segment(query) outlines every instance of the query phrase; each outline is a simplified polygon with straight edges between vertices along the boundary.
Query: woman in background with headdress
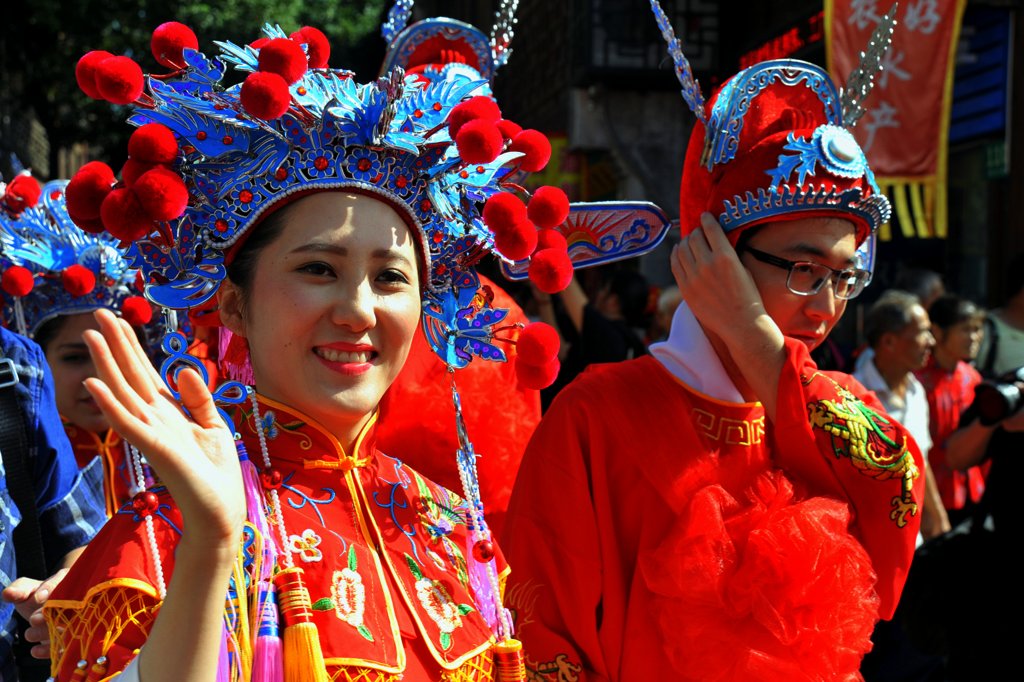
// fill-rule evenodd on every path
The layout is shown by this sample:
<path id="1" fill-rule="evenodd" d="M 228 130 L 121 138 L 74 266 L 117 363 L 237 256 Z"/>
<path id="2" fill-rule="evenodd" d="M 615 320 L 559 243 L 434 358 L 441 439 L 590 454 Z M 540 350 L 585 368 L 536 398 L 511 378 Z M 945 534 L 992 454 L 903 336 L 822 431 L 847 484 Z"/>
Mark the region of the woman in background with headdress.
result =
<path id="1" fill-rule="evenodd" d="M 476 95 L 484 82 L 467 77 L 433 85 L 417 83 L 398 69 L 365 86 L 354 83 L 351 72 L 327 69 L 329 45 L 321 32 L 307 27 L 288 36 L 274 26 L 249 47 L 220 42 L 220 59 L 207 59 L 188 27 L 165 23 L 154 32 L 153 53 L 171 72 L 143 85 L 140 68 L 129 59 L 91 52 L 79 61 L 78 78 L 85 92 L 133 107 L 130 157 L 143 165 L 117 183 L 107 168 L 83 169 L 69 186 L 72 214 L 100 223 L 127 245 L 127 258 L 145 272 L 150 300 L 178 310 L 205 306 L 216 295 L 220 321 L 235 334 L 227 356 L 250 358 L 256 390 L 236 384 L 216 391 L 217 401 L 232 405 L 232 424 L 226 426 L 205 386 L 200 363 L 183 353 L 185 338 L 173 334 L 164 342 L 173 352 L 159 375 L 144 362 L 139 346 L 110 315 L 96 314 L 102 330 L 85 335 L 100 374 L 86 385 L 114 426 L 148 458 L 166 486 L 142 493 L 115 515 L 47 605 L 56 680 L 104 679 L 127 668 L 125 679 L 314 680 L 341 679 L 522 680 L 522 662 L 500 599 L 506 568 L 484 520 L 472 446 L 461 419 L 454 371 L 474 360 L 506 360 L 515 339 L 519 380 L 536 388 L 552 380 L 558 361 L 542 327 L 512 328 L 481 287 L 473 265 L 490 250 L 517 261 L 538 253 L 536 229 L 526 214 L 557 225 L 569 210 L 565 196 L 523 201 L 501 183 L 508 173 L 538 164 L 537 133 L 504 135 L 494 101 Z M 455 409 L 463 499 L 377 449 L 378 405 L 405 361 L 417 323 L 450 370 L 445 378 Z M 551 289 L 572 266 L 563 250 L 546 254 L 533 278 Z M 226 63 L 248 74 L 241 86 L 221 86 Z"/>
<path id="2" fill-rule="evenodd" d="M 589 369 L 554 399 L 525 453 L 502 537 L 514 567 L 507 594 L 535 678 L 549 680 L 855 680 L 875 622 L 893 614 L 913 554 L 923 489 L 920 452 L 905 430 L 884 413 L 877 399 L 848 375 L 819 371 L 809 357 L 870 279 L 870 267 L 861 260 L 890 210 L 843 115 L 849 111 L 827 73 L 812 64 L 790 60 L 759 63 L 736 75 L 705 105 L 661 8 L 652 0 L 684 83 L 684 96 L 699 116 L 684 159 L 680 212 L 685 237 L 672 254 L 672 269 L 683 297 L 666 342 L 652 346 L 651 357 Z"/>
<path id="3" fill-rule="evenodd" d="M 21 175 L 15 182 L 34 185 L 39 204 L 14 212 L 9 201 L 0 199 L 0 271 L 2 275 L 4 324 L 35 340 L 43 349 L 54 378 L 57 406 L 80 468 L 84 468 L 98 456 L 102 464 L 106 509 L 109 517 L 137 491 L 128 471 L 126 448 L 84 386 L 84 380 L 97 374 L 81 336 L 86 329 L 98 329 L 91 312 L 101 309 L 111 310 L 137 329 L 153 321 L 153 309 L 136 288 L 136 270 L 129 267 L 117 249 L 117 241 L 108 235 L 87 233 L 75 226 L 67 211 L 65 197 L 66 181 L 51 181 L 40 187 L 30 175 Z"/>

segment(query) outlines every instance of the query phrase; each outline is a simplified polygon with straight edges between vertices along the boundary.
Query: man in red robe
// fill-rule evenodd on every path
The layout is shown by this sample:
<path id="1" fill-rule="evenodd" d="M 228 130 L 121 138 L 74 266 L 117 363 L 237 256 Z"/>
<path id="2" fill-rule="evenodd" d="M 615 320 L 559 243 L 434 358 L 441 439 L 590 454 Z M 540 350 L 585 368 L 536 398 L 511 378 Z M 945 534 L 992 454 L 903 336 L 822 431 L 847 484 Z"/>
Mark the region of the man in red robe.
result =
<path id="1" fill-rule="evenodd" d="M 788 61 L 759 64 L 733 77 L 699 115 L 684 165 L 680 210 L 684 237 L 672 254 L 672 269 L 684 300 L 676 311 L 668 341 L 653 346 L 651 357 L 589 368 L 555 400 L 526 449 L 501 542 L 512 569 L 505 602 L 514 609 L 529 668 L 536 680 L 855 680 L 876 620 L 892 616 L 913 554 L 923 488 L 920 451 L 904 428 L 886 415 L 876 398 L 848 375 L 817 370 L 808 353 L 825 340 L 850 300 L 871 280 L 860 250 L 890 213 L 859 147 L 845 126 L 837 89 L 817 66 Z"/>

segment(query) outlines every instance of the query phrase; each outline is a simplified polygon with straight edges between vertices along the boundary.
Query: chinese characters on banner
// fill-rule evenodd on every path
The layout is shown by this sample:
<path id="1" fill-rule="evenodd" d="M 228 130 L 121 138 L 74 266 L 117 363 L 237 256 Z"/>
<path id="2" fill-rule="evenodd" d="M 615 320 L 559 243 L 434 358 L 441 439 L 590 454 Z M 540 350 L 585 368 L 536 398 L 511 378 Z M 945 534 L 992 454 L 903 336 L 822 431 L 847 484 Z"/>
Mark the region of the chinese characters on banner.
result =
<path id="1" fill-rule="evenodd" d="M 865 102 L 867 112 L 853 131 L 867 156 L 881 188 L 891 199 L 899 226 L 905 237 L 945 237 L 947 225 L 946 175 L 948 134 L 954 62 L 960 24 L 966 0 L 900 0 L 891 48 L 882 61 L 882 71 L 876 76 L 874 89 Z M 893 4 L 888 0 L 825 0 L 826 49 L 829 69 L 837 83 L 845 83 L 848 74 L 855 69 L 874 29 Z M 887 224 L 879 235 L 884 240 L 891 238 Z"/>

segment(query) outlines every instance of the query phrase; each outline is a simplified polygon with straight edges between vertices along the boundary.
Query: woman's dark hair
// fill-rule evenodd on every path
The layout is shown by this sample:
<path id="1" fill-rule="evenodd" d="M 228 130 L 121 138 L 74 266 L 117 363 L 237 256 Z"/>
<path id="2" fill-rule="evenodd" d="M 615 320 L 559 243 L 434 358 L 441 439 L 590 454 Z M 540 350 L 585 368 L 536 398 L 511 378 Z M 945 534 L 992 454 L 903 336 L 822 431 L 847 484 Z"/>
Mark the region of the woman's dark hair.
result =
<path id="1" fill-rule="evenodd" d="M 929 308 L 928 313 L 932 324 L 940 329 L 947 330 L 962 322 L 981 316 L 982 312 L 980 308 L 970 300 L 950 294 L 936 299 Z"/>
<path id="2" fill-rule="evenodd" d="M 267 217 L 252 228 L 248 236 L 235 255 L 232 261 L 227 267 L 227 277 L 241 290 L 243 306 L 248 303 L 248 295 L 252 285 L 257 260 L 263 249 L 279 237 L 284 228 L 288 213 L 293 205 L 287 205 L 273 212 Z"/>
<path id="3" fill-rule="evenodd" d="M 67 315 L 58 315 L 42 323 L 33 335 L 33 339 L 42 349 L 45 355 L 48 351 L 48 347 L 53 340 L 59 335 L 67 319 Z"/>

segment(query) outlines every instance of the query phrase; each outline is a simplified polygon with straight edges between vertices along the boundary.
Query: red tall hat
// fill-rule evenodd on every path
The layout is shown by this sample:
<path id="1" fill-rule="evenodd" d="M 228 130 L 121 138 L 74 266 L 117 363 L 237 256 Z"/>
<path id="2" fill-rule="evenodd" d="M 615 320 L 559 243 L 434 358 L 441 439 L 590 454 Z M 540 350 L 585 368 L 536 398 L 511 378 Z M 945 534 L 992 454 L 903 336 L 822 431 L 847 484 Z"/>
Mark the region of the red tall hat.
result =
<path id="1" fill-rule="evenodd" d="M 707 211 L 715 215 L 734 244 L 745 228 L 769 222 L 815 217 L 836 217 L 850 220 L 856 226 L 858 245 L 890 217 L 889 201 L 880 193 L 864 154 L 844 123 L 840 96 L 828 74 L 813 64 L 792 60 L 776 60 L 757 64 L 732 77 L 711 99 L 706 121 L 698 120 L 688 146 L 681 183 L 680 220 L 684 234 L 699 226 L 700 213 Z"/>

